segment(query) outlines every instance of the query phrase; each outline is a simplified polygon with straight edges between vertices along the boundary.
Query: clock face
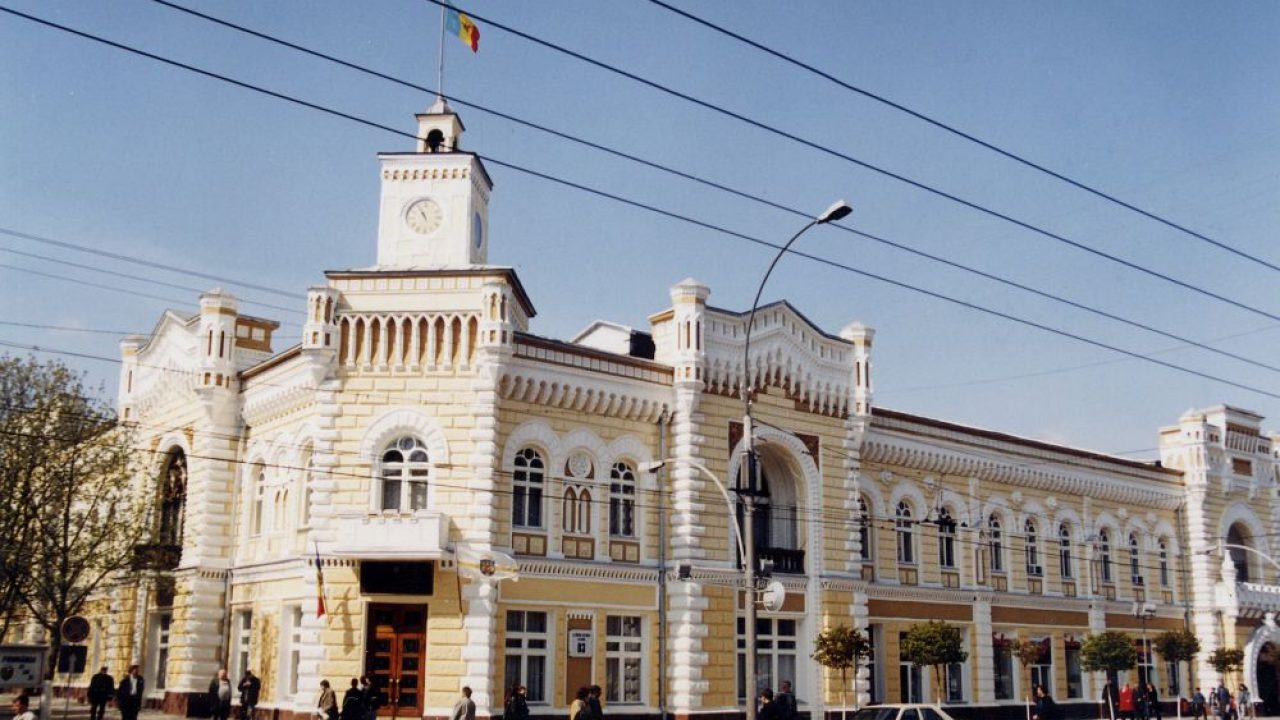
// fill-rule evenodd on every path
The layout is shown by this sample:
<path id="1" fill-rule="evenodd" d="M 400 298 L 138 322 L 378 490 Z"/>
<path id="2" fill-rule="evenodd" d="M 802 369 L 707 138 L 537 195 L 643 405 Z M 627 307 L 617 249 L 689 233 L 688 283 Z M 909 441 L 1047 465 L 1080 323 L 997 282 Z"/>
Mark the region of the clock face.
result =
<path id="1" fill-rule="evenodd" d="M 439 228 L 443 219 L 443 213 L 439 204 L 428 198 L 424 198 L 412 202 L 406 210 L 405 219 L 410 228 L 420 234 L 430 234 Z"/>

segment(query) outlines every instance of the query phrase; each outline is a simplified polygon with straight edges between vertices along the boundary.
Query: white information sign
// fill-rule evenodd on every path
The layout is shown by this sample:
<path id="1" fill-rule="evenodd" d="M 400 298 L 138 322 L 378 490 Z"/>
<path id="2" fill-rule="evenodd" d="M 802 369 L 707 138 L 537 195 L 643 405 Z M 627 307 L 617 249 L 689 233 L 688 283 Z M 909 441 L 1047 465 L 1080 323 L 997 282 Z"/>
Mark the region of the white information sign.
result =
<path id="1" fill-rule="evenodd" d="M 569 649 L 568 653 L 569 657 L 591 657 L 593 654 L 593 630 L 576 629 L 569 631 Z"/>
<path id="2" fill-rule="evenodd" d="M 0 690 L 41 686 L 47 664 L 47 647 L 26 645 L 0 645 Z"/>

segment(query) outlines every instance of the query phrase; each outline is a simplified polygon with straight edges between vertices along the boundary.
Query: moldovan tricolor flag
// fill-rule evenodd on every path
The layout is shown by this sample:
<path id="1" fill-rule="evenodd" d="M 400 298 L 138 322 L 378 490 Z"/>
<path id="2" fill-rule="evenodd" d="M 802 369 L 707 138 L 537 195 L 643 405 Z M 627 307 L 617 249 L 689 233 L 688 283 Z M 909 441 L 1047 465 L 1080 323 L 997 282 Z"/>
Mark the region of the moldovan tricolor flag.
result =
<path id="1" fill-rule="evenodd" d="M 478 51 L 478 46 L 480 35 L 478 27 L 470 17 L 452 8 L 447 8 L 446 13 L 446 27 L 448 32 L 454 34 L 472 49 L 473 53 Z"/>
<path id="2" fill-rule="evenodd" d="M 316 559 L 315 563 L 316 571 L 317 601 L 317 618 L 323 617 L 326 613 L 324 583 L 321 559 L 318 550 L 318 542 L 315 547 L 316 549 Z"/>

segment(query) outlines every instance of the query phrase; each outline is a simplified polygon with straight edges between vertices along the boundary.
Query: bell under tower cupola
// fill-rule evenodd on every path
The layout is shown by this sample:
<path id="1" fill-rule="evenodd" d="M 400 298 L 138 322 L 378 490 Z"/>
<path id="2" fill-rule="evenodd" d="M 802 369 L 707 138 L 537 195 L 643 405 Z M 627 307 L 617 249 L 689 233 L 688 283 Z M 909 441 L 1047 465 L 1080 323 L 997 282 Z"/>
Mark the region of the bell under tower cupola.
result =
<path id="1" fill-rule="evenodd" d="M 418 129 L 415 153 L 383 153 L 379 155 L 382 179 L 378 239 L 377 270 L 434 269 L 463 269 L 487 264 L 488 226 L 487 207 L 493 184 L 478 156 L 460 149 L 460 138 L 465 129 L 460 119 L 444 98 L 438 97 L 426 112 L 416 115 Z"/>

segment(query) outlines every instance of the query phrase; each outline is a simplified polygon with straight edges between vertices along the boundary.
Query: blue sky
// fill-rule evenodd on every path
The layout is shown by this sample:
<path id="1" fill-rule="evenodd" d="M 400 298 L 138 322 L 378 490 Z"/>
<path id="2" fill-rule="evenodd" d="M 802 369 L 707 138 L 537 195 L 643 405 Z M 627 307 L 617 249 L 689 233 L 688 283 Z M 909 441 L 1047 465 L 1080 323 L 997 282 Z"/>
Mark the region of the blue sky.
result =
<path id="1" fill-rule="evenodd" d="M 1234 246 L 1279 264 L 1280 182 L 1280 5 L 1265 3 L 674 2 L 681 7 Z M 321 280 L 323 270 L 370 265 L 374 258 L 378 185 L 376 152 L 408 150 L 409 139 L 328 117 L 0 14 L 0 226 L 296 291 Z M 1256 359 L 1280 365 L 1280 323 L 1160 282 L 531 44 L 481 21 L 480 53 L 447 38 L 447 93 L 794 206 L 819 211 L 841 196 L 855 205 L 851 226 Z M 458 6 L 1201 287 L 1280 315 L 1279 275 L 1068 187 L 752 50 L 646 2 L 477 2 Z M 877 402 L 888 407 L 1105 451 L 1153 449 L 1158 427 L 1175 421 L 1185 409 L 1225 402 L 1280 417 L 1277 399 L 1181 374 L 795 258 L 785 259 L 765 291 L 765 300 L 785 297 L 830 332 L 855 318 L 876 327 Z M 717 306 L 745 309 L 772 251 L 490 165 L 496 185 L 490 217 L 490 261 L 516 266 L 539 311 L 532 331 L 566 339 L 598 317 L 645 328 L 647 315 L 667 305 L 667 287 L 689 275 L 708 283 Z M 411 132 L 430 97 L 264 43 L 144 0 L 94 2 L 3 0 L 4 5 Z M 430 87 L 435 84 L 440 11 L 423 1 L 192 2 L 188 6 Z M 522 128 L 459 105 L 470 149 L 780 243 L 799 227 L 796 218 Z M 1280 375 L 1053 304 L 825 227 L 802 239 L 803 250 L 987 306 L 1272 392 L 1280 392 Z M 166 304 L 0 268 L 0 320 L 148 331 Z M 1 340 L 115 356 L 114 337 L 0 326 Z M 0 235 L 0 246 L 196 287 L 212 282 L 63 251 Z M 192 301 L 194 295 L 0 252 L 0 262 Z M 110 386 L 116 366 L 74 361 Z M 298 301 L 242 290 L 244 299 L 299 306 Z M 298 316 L 246 304 L 245 310 L 295 323 Z"/>

